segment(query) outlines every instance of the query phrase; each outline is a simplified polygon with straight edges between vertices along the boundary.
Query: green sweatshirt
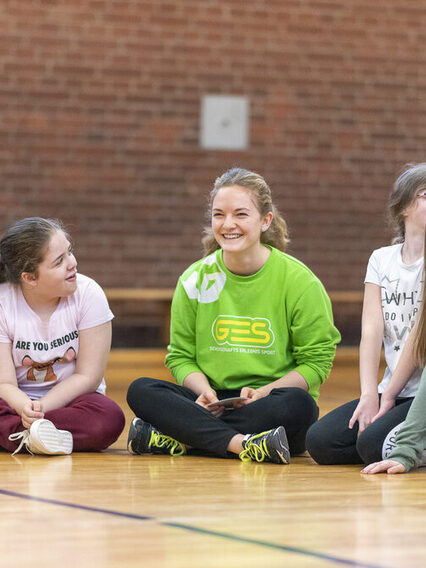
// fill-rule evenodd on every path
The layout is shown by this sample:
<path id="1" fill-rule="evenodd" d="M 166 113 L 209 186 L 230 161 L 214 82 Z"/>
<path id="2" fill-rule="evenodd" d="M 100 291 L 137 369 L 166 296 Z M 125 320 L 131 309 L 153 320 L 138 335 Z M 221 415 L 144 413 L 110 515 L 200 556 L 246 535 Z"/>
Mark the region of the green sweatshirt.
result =
<path id="1" fill-rule="evenodd" d="M 407 472 L 412 469 L 421 465 L 423 461 L 423 452 L 426 447 L 426 367 L 422 374 L 418 391 L 412 404 L 408 412 L 406 419 L 398 433 L 396 439 L 397 445 L 389 454 L 388 459 L 395 460 L 403 464 Z"/>
<path id="2" fill-rule="evenodd" d="M 180 278 L 172 301 L 171 337 L 165 362 L 180 385 L 191 372 L 205 373 L 213 389 L 240 389 L 244 386 L 258 388 L 276 380 L 295 369 L 306 379 L 311 395 L 316 401 L 319 395 L 319 387 L 329 374 L 340 334 L 334 326 L 330 301 L 319 279 L 300 261 L 270 246 L 271 252 L 265 265 L 254 275 L 238 276 L 224 266 L 221 249 L 191 265 Z"/>

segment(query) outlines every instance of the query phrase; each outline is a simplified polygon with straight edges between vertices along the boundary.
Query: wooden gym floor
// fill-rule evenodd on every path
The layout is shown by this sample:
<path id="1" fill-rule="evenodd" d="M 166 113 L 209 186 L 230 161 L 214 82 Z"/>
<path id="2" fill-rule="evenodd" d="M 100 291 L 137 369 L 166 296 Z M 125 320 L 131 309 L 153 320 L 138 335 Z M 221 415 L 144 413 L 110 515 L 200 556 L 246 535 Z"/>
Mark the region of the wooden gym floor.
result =
<path id="1" fill-rule="evenodd" d="M 425 471 L 399 476 L 361 476 L 359 466 L 330 467 L 318 466 L 307 455 L 293 460 L 289 467 L 200 457 L 130 456 L 125 450 L 128 425 L 132 417 L 125 403 L 125 388 L 131 380 L 142 375 L 167 378 L 162 351 L 123 351 L 112 351 L 107 372 L 108 394 L 126 409 L 127 426 L 117 443 L 104 453 L 52 457 L 0 454 L 0 513 L 2 566 L 24 568 L 28 566 L 98 568 L 145 566 L 149 568 L 207 568 L 220 566 L 317 568 L 336 566 L 391 568 L 423 567 L 426 535 L 425 510 Z M 323 388 L 320 402 L 321 414 L 358 395 L 356 352 L 341 348 L 331 376 Z"/>

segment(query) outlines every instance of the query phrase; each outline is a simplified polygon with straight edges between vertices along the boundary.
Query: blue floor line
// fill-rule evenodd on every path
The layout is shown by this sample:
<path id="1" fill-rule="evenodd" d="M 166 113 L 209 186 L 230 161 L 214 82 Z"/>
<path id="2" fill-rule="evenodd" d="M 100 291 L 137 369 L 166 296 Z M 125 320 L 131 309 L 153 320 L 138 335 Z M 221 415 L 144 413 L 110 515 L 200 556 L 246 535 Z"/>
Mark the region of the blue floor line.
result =
<path id="1" fill-rule="evenodd" d="M 163 526 L 192 532 L 242 543 L 260 546 L 266 548 L 288 552 L 324 560 L 345 566 L 350 566 L 354 568 L 387 568 L 381 565 L 360 562 L 322 553 L 316 552 L 301 548 L 278 544 L 265 541 L 202 528 L 181 523 L 162 521 L 150 516 L 122 512 L 106 509 L 76 504 L 62 501 L 23 494 L 12 491 L 0 489 L 0 494 L 11 497 L 48 504 L 61 506 L 78 510 L 104 514 L 112 516 L 143 521 L 151 521 Z"/>

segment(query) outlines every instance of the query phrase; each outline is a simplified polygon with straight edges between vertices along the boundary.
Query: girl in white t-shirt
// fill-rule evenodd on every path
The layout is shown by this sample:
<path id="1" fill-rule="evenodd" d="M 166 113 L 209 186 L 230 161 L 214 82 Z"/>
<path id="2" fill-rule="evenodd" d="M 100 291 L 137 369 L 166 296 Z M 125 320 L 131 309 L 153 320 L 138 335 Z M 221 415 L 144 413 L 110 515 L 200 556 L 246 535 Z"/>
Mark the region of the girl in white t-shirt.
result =
<path id="1" fill-rule="evenodd" d="M 20 220 L 10 227 L 0 242 L 0 447 L 14 453 L 23 449 L 35 454 L 68 454 L 74 451 L 92 451 L 105 449 L 117 439 L 124 427 L 124 416 L 118 405 L 106 397 L 103 377 L 111 342 L 111 321 L 113 317 L 102 289 L 91 279 L 77 273 L 77 265 L 68 236 L 59 221 L 34 217 Z"/>
<path id="2" fill-rule="evenodd" d="M 407 167 L 395 182 L 389 203 L 389 213 L 397 231 L 396 244 L 376 250 L 371 255 L 366 272 L 360 350 L 360 365 L 361 397 L 335 409 L 312 426 L 307 433 L 306 445 L 312 457 L 320 464 L 348 464 L 377 462 L 387 457 L 395 444 L 395 436 L 400 424 L 405 419 L 419 385 L 421 369 L 414 364 L 413 343 L 410 332 L 413 327 L 422 301 L 424 238 L 426 222 L 426 162 Z M 383 343 L 387 367 L 383 379 L 377 388 L 377 381 L 382 345 Z"/>

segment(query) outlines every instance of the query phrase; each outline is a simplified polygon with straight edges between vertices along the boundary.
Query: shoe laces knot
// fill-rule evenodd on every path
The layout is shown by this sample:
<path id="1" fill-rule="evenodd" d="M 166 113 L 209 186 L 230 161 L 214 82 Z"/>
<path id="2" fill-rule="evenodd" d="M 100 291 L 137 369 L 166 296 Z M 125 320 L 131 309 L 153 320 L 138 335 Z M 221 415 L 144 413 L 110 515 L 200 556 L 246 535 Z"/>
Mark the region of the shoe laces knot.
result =
<path id="1" fill-rule="evenodd" d="M 28 445 L 30 434 L 29 428 L 20 432 L 12 434 L 8 437 L 9 441 L 16 441 L 21 440 L 20 443 L 16 449 L 12 454 L 13 455 L 17 454 L 22 448 L 25 445 L 28 452 L 33 455 L 33 454 L 29 448 Z"/>
<path id="2" fill-rule="evenodd" d="M 175 456 L 179 456 L 185 454 L 185 448 L 181 443 L 174 439 L 157 431 L 153 430 L 151 433 L 149 444 L 150 447 L 165 448 L 169 450 L 170 455 Z"/>
<path id="3" fill-rule="evenodd" d="M 266 442 L 264 435 L 266 433 L 262 433 L 255 436 L 253 436 L 246 442 L 245 447 L 241 453 L 240 451 L 239 458 L 243 461 L 253 461 L 262 462 L 266 458 L 270 457 L 267 449 Z"/>

